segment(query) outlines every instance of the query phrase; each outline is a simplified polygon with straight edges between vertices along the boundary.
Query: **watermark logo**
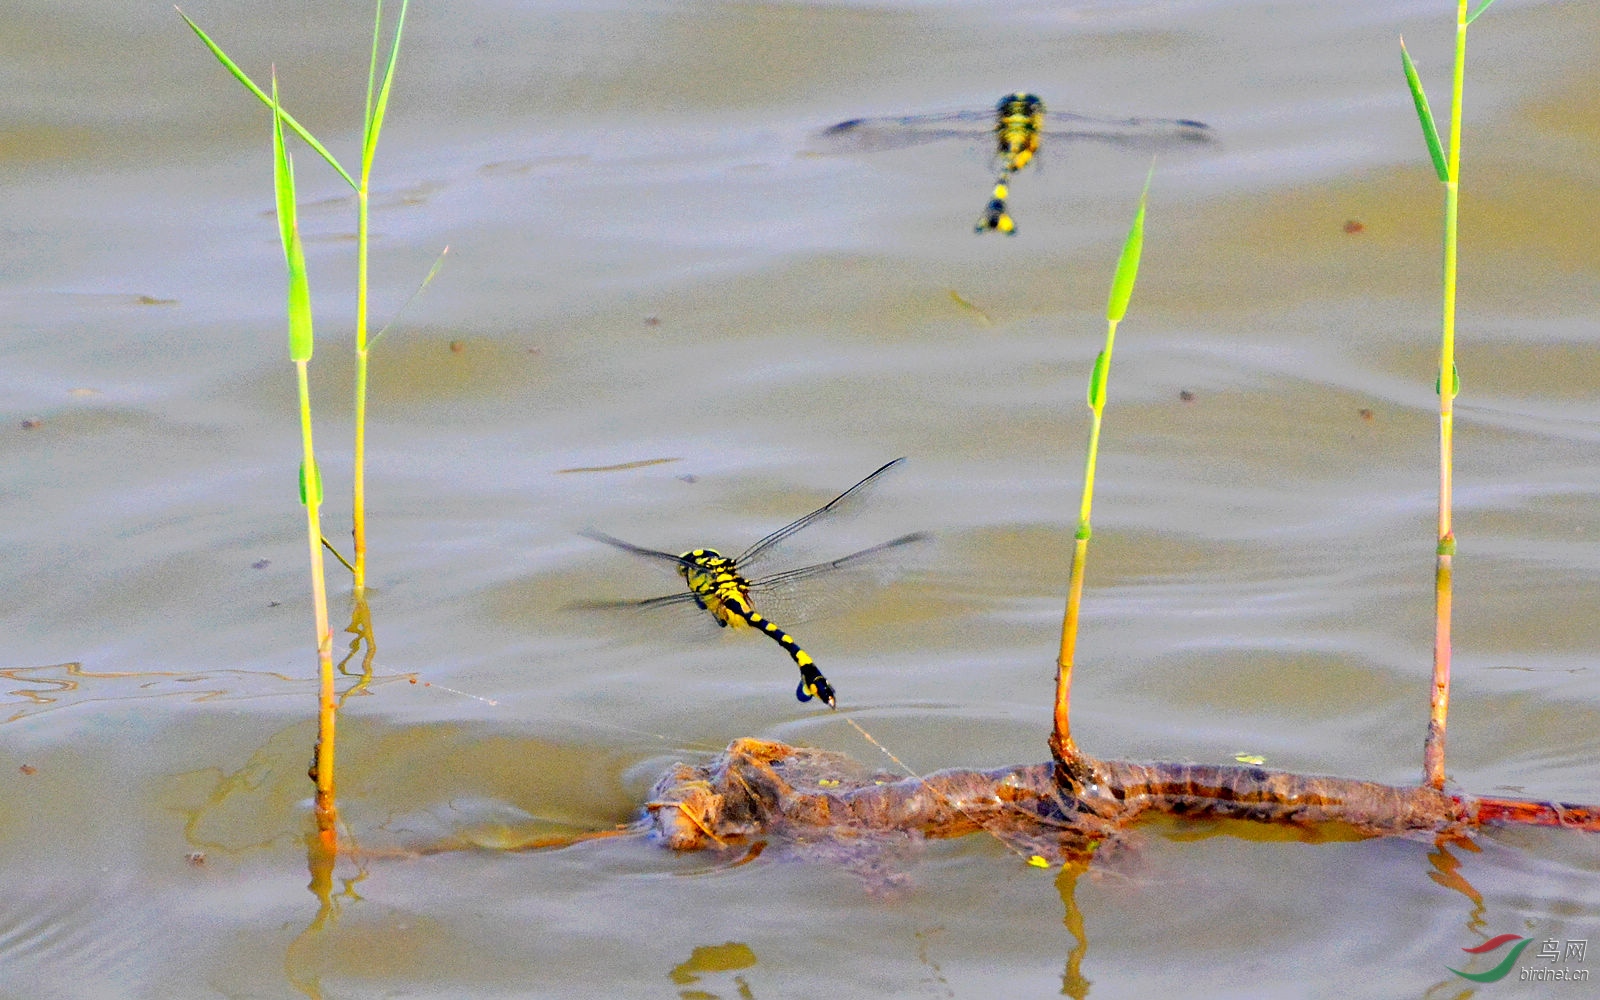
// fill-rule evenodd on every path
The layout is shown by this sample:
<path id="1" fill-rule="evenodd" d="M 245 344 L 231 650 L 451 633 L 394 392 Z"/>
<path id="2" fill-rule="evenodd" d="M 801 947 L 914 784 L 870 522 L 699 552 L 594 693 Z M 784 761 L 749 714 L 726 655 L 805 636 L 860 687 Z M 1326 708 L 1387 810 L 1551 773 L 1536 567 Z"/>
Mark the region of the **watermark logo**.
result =
<path id="1" fill-rule="evenodd" d="M 1519 981 L 1564 981 L 1589 982 L 1589 969 L 1571 967 L 1585 961 L 1588 939 L 1563 939 L 1548 938 L 1542 941 L 1534 954 L 1535 965 L 1518 967 L 1518 961 L 1527 947 L 1534 943 L 1534 939 L 1508 933 L 1499 935 L 1479 945 L 1461 949 L 1471 955 L 1488 955 L 1510 946 L 1501 960 L 1492 968 L 1483 972 L 1467 972 L 1447 966 L 1449 971 L 1467 980 L 1482 983 L 1496 982 L 1506 978 L 1517 967 Z"/>

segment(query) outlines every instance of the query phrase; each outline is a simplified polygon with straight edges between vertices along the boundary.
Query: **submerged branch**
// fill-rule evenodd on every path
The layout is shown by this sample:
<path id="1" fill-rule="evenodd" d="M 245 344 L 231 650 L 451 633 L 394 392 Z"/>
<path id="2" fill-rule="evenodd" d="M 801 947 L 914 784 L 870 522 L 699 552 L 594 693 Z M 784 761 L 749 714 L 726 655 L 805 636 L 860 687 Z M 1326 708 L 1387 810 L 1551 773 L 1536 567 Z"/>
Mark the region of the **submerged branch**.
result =
<path id="1" fill-rule="evenodd" d="M 1422 834 L 1464 835 L 1485 824 L 1534 824 L 1600 832 L 1600 807 L 1476 797 L 1426 787 L 1399 787 L 1364 781 L 1291 774 L 1257 767 L 1166 763 L 1142 764 L 1077 758 L 1069 774 L 1052 763 L 986 770 L 946 770 L 918 779 L 873 772 L 838 753 L 741 738 L 704 765 L 679 764 L 657 783 L 646 806 L 650 831 L 667 846 L 682 851 L 746 845 L 763 838 L 869 837 L 892 834 L 947 838 L 986 830 L 1016 850 L 1057 862 L 1088 859 L 1100 844 L 1148 813 L 1198 818 L 1230 818 L 1302 826 L 1337 824 L 1365 837 Z"/>

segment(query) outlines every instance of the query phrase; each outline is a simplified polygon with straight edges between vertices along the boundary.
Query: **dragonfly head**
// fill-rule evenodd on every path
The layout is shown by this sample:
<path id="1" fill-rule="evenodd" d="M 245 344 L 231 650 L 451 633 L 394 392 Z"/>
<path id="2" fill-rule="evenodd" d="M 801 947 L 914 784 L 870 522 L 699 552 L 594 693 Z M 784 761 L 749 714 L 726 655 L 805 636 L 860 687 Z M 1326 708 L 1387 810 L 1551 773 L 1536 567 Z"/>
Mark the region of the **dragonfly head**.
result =
<path id="1" fill-rule="evenodd" d="M 695 549 L 681 554 L 678 570 L 692 589 L 699 591 L 698 583 L 710 584 L 718 574 L 732 569 L 732 560 L 711 549 Z"/>
<path id="2" fill-rule="evenodd" d="M 1023 92 L 1016 92 L 1003 97 L 996 103 L 996 112 L 998 117 L 1017 116 L 1030 117 L 1043 114 L 1045 110 L 1043 100 L 1035 94 Z"/>

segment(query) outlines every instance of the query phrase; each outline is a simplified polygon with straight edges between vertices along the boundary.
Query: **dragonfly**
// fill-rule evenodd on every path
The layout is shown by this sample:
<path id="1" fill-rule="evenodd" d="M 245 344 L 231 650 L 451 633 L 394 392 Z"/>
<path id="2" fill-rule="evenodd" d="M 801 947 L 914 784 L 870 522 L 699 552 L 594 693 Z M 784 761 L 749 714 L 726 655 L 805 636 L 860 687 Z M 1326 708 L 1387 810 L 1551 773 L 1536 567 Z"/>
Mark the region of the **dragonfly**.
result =
<path id="1" fill-rule="evenodd" d="M 592 608 L 652 608 L 664 606 L 691 605 L 709 614 L 722 627 L 751 628 L 768 636 L 790 656 L 801 673 L 795 696 L 802 704 L 816 698 L 836 710 L 836 693 L 812 657 L 782 626 L 764 616 L 759 609 L 763 598 L 790 594 L 802 582 L 826 591 L 829 575 L 865 565 L 891 551 L 928 540 L 927 533 L 913 533 L 831 560 L 751 578 L 752 572 L 770 562 L 782 543 L 853 504 L 877 480 L 906 460 L 900 457 L 884 465 L 823 506 L 769 534 L 733 558 L 711 548 L 696 548 L 679 554 L 643 547 L 596 531 L 583 532 L 585 536 L 631 554 L 672 566 L 685 582 L 688 590 L 642 600 L 590 602 L 582 606 Z"/>
<path id="2" fill-rule="evenodd" d="M 1207 142 L 1211 137 L 1209 126 L 1193 119 L 1133 118 L 1108 118 L 1065 112 L 1051 112 L 1047 119 L 1044 101 L 1035 94 L 1018 92 L 1001 97 L 993 108 L 918 115 L 849 119 L 828 127 L 820 137 L 832 149 L 873 152 L 957 137 L 968 141 L 991 136 L 995 144 L 994 164 L 998 174 L 989 200 L 974 227 L 976 232 L 996 231 L 1014 235 L 1017 229 L 1008 207 L 1010 179 L 1035 159 L 1045 138 L 1055 142 L 1090 140 L 1135 147 L 1154 148 L 1185 142 Z"/>

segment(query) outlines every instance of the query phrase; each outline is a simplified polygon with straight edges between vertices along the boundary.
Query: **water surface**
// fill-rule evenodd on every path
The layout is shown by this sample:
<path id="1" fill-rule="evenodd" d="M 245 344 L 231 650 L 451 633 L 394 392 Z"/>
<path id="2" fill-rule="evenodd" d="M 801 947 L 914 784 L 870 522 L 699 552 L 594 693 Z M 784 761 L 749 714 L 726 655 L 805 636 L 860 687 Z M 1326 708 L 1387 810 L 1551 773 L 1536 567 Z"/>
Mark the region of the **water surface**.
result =
<path id="1" fill-rule="evenodd" d="M 1549 832 L 1494 832 L 1446 857 L 1419 842 L 1303 843 L 1257 830 L 1156 823 L 1073 885 L 978 836 L 894 855 L 895 892 L 880 892 L 835 862 L 777 851 L 737 867 L 620 838 L 552 852 L 383 857 L 377 850 L 472 831 L 582 831 L 627 821 L 664 769 L 748 734 L 881 758 L 838 716 L 792 700 L 793 666 L 768 642 L 669 617 L 642 621 L 571 610 L 574 601 L 660 594 L 670 579 L 578 535 L 591 527 L 658 548 L 743 547 L 899 454 L 912 461 L 824 545 L 840 551 L 921 529 L 938 539 L 928 556 L 852 606 L 796 627 L 856 720 L 916 771 L 1043 760 L 1057 631 L 1087 426 L 1083 388 L 1102 337 L 1104 290 L 1148 165 L 1143 154 L 1087 144 L 1048 149 L 1011 187 L 1018 237 L 971 234 L 992 180 L 986 149 L 956 141 L 867 154 L 818 149 L 817 131 L 843 118 L 979 107 L 1022 87 L 1064 110 L 1205 119 L 1218 140 L 1157 160 L 1140 286 L 1116 344 L 1073 717 L 1080 744 L 1101 756 L 1226 762 L 1246 751 L 1282 768 L 1409 783 L 1419 771 L 1431 638 L 1440 203 L 1399 71 L 1402 32 L 1442 107 L 1452 46 L 1449 4 L 680 4 L 414 4 L 374 193 L 374 315 L 392 317 L 446 244 L 446 269 L 377 346 L 373 372 L 369 520 L 378 681 L 343 714 L 340 801 L 353 836 L 375 855 L 338 871 L 335 914 L 318 925 L 303 853 L 314 692 L 297 448 L 264 117 L 165 7 L 23 0 L 5 11 L 0 210 L 6 228 L 3 614 L 0 996 L 990 996 L 1458 996 L 1462 949 L 1496 934 L 1600 940 L 1600 852 L 1591 838 Z M 1472 28 L 1462 220 L 1456 667 L 1449 764 L 1463 789 L 1600 800 L 1600 679 L 1594 673 L 1596 448 L 1597 17 L 1590 6 L 1503 0 Z M 291 109 L 353 161 L 369 26 L 363 10 L 205 3 L 184 7 L 260 79 L 275 64 Z M 341 182 L 304 150 L 297 155 L 320 333 L 313 373 L 331 539 L 346 534 L 353 206 Z"/>

